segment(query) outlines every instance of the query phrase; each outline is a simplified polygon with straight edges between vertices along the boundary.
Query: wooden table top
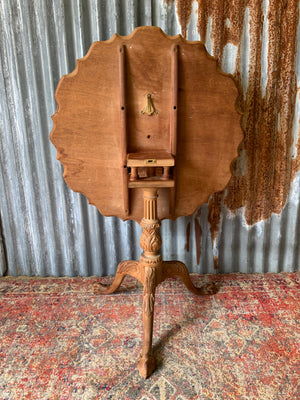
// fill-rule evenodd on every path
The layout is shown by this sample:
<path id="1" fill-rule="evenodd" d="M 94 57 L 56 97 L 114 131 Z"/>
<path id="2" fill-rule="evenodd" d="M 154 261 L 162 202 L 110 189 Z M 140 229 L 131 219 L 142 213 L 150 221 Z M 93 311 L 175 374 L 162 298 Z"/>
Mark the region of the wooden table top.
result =
<path id="1" fill-rule="evenodd" d="M 53 117 L 53 129 L 50 137 L 57 150 L 57 157 L 64 166 L 64 178 L 72 190 L 82 193 L 105 215 L 140 221 L 143 216 L 143 202 L 141 188 L 137 186 L 128 190 L 129 210 L 124 210 L 124 179 L 127 169 L 144 158 L 156 159 L 147 155 L 160 154 L 165 162 L 174 163 L 174 189 L 166 187 L 159 189 L 158 214 L 160 219 L 190 215 L 215 192 L 224 189 L 231 176 L 230 165 L 238 153 L 238 147 L 243 137 L 240 125 L 240 115 L 235 107 L 238 91 L 232 77 L 219 71 L 216 60 L 207 54 L 203 43 L 186 41 L 179 35 L 172 37 L 165 35 L 158 27 L 141 27 L 135 29 L 131 35 L 125 37 L 114 35 L 110 40 L 94 42 L 87 55 L 78 61 L 75 70 L 61 79 L 56 91 L 57 110 Z M 178 52 L 177 56 L 177 94 L 174 94 L 174 51 Z M 170 208 L 170 190 L 176 191 L 174 208 Z M 169 136 L 176 130 L 176 150 Z M 123 55 L 123 78 L 120 74 L 120 51 Z M 145 112 L 151 105 L 153 114 L 149 115 Z M 122 91 L 119 84 L 122 79 L 125 83 Z M 176 106 L 172 105 L 176 97 Z"/>

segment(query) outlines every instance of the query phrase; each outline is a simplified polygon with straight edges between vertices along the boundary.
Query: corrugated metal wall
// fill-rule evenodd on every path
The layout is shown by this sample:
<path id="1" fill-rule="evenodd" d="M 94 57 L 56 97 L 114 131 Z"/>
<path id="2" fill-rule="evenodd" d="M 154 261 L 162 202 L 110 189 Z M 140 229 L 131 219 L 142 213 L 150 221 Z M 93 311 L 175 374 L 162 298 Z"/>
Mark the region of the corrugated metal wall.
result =
<path id="1" fill-rule="evenodd" d="M 300 34 L 298 1 L 220 1 L 103 0 L 0 0 L 0 50 L 1 58 L 0 97 L 1 205 L 0 275 L 52 275 L 56 276 L 97 275 L 113 274 L 120 260 L 140 257 L 139 238 L 141 230 L 137 223 L 102 217 L 94 207 L 88 205 L 84 197 L 69 190 L 62 178 L 62 167 L 56 159 L 56 152 L 48 139 L 52 126 L 51 116 L 55 110 L 54 92 L 60 77 L 74 69 L 76 59 L 84 55 L 93 41 L 109 39 L 115 32 L 127 36 L 137 25 L 159 25 L 169 36 L 181 33 L 189 40 L 202 40 L 210 53 L 217 57 L 223 70 L 233 74 L 241 90 L 240 106 L 245 111 L 242 124 L 246 136 L 234 166 L 232 179 L 224 192 L 216 194 L 192 216 L 174 221 L 163 221 L 161 231 L 163 239 L 162 253 L 165 259 L 177 259 L 185 262 L 191 272 L 270 272 L 299 270 L 300 264 L 300 210 L 299 206 L 300 182 L 299 144 L 298 140 L 300 108 L 299 98 L 300 60 L 299 42 Z"/>

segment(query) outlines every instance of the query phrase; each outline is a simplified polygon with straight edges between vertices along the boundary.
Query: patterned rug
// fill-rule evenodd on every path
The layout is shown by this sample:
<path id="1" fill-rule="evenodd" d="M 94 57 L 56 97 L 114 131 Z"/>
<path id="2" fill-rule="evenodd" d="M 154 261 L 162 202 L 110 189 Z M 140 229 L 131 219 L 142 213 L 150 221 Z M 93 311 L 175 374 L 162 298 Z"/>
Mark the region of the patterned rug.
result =
<path id="1" fill-rule="evenodd" d="M 123 291 L 103 297 L 92 294 L 91 287 L 100 278 L 45 278 L 23 279 L 0 278 L 0 398 L 19 400 L 97 399 L 152 400 L 230 399 L 287 400 L 300 399 L 300 380 L 299 273 L 281 274 L 243 275 L 243 274 L 191 276 L 196 286 L 204 282 L 217 282 L 220 288 L 217 295 L 200 297 L 192 294 L 176 279 L 166 281 L 157 289 L 155 314 L 154 335 L 155 354 L 158 364 L 155 373 L 147 380 L 140 378 L 136 367 L 141 345 L 142 313 L 141 309 L 142 289 L 132 278 L 126 278 Z M 111 277 L 101 278 L 102 283 L 110 283 Z"/>

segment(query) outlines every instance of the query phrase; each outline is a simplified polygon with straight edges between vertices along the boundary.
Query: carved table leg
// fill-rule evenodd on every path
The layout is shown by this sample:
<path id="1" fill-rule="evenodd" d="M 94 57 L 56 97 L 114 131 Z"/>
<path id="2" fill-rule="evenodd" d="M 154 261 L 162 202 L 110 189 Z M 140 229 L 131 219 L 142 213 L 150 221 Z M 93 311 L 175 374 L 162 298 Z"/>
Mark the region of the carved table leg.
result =
<path id="1" fill-rule="evenodd" d="M 138 367 L 140 375 L 144 378 L 150 377 L 155 368 L 155 359 L 152 352 L 153 321 L 155 296 L 156 282 L 155 276 L 156 272 L 156 268 L 146 267 L 144 273 L 144 281 L 143 304 L 143 343 L 142 352 L 140 358 L 138 362 Z"/>
<path id="2" fill-rule="evenodd" d="M 113 283 L 109 286 L 104 285 L 100 283 L 94 283 L 93 286 L 93 292 L 96 294 L 110 294 L 116 291 L 119 287 L 124 279 L 126 275 L 130 275 L 136 278 L 140 281 L 141 281 L 139 265 L 139 261 L 127 260 L 129 261 L 124 261 L 119 264 L 117 270 Z"/>
<path id="3" fill-rule="evenodd" d="M 217 293 L 217 287 L 213 284 L 208 284 L 204 286 L 199 288 L 194 286 L 192 282 L 187 268 L 183 262 L 177 261 L 164 261 L 162 264 L 162 272 L 163 276 L 162 279 L 164 280 L 171 277 L 176 276 L 180 277 L 182 281 L 185 285 L 192 293 L 200 295 L 211 295 Z"/>

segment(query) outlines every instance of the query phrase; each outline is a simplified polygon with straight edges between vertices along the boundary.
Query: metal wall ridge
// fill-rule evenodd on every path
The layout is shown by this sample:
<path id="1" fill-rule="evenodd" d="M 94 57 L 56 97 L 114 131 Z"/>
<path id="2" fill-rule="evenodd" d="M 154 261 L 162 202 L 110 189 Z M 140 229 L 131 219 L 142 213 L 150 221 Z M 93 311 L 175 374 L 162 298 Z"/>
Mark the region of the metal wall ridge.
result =
<path id="1" fill-rule="evenodd" d="M 223 3 L 194 1 L 132 0 L 128 1 L 110 0 L 0 0 L 0 94 L 0 186 L 0 275 L 55 276 L 82 276 L 114 274 L 118 263 L 126 259 L 138 259 L 141 250 L 139 246 L 140 226 L 132 221 L 125 222 L 113 217 L 103 217 L 82 195 L 72 192 L 62 179 L 62 167 L 56 159 L 56 151 L 49 139 L 52 123 L 51 116 L 57 109 L 53 94 L 61 76 L 74 70 L 77 59 L 85 55 L 93 41 L 110 39 L 115 32 L 128 36 L 136 26 L 151 25 L 158 26 L 169 35 L 183 34 L 188 40 L 202 40 L 210 54 L 216 56 L 222 70 L 232 74 L 241 92 L 239 103 L 244 112 L 242 123 L 245 139 L 241 146 L 239 155 L 232 167 L 233 175 L 225 191 L 212 196 L 207 204 L 202 205 L 193 216 L 162 221 L 161 231 L 163 239 L 162 254 L 166 260 L 176 259 L 185 262 L 191 272 L 208 273 L 296 271 L 300 266 L 300 182 L 299 119 L 300 45 L 299 2 L 293 0 L 284 5 L 273 0 L 244 4 L 230 0 Z"/>

